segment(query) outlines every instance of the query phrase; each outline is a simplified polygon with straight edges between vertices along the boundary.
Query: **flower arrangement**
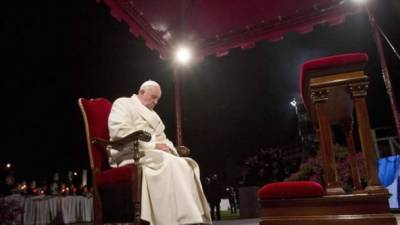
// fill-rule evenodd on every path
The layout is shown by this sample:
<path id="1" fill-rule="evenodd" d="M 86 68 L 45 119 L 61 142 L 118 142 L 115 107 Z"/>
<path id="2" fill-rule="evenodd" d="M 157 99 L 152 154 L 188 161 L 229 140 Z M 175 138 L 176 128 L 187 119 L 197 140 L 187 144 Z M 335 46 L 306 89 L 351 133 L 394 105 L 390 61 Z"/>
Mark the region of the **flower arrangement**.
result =
<path id="1" fill-rule="evenodd" d="M 286 179 L 287 181 L 308 180 L 314 181 L 319 183 L 324 184 L 323 175 L 323 170 L 321 162 L 321 158 L 319 154 L 315 156 L 311 156 L 307 159 L 300 165 L 299 170 L 292 174 Z M 336 163 L 337 173 L 344 190 L 347 192 L 351 192 L 353 189 L 353 185 L 351 172 L 350 161 L 350 155 L 348 150 L 346 147 L 335 145 L 334 148 L 336 159 Z M 362 152 L 356 154 L 357 167 L 362 181 L 365 177 L 365 171 Z"/>
<path id="2" fill-rule="evenodd" d="M 18 216 L 20 216 L 23 210 L 18 205 L 16 201 L 7 201 L 3 199 L 0 199 L 0 218 L 1 224 L 8 225 L 12 225 L 17 224 L 16 221 L 18 221 Z"/>
<path id="3" fill-rule="evenodd" d="M 299 170 L 289 176 L 286 180 L 290 181 L 303 180 L 308 180 L 315 181 L 321 183 L 323 179 L 322 178 L 322 168 L 320 164 L 320 155 L 316 155 L 318 156 L 310 157 L 306 160 L 300 165 Z"/>

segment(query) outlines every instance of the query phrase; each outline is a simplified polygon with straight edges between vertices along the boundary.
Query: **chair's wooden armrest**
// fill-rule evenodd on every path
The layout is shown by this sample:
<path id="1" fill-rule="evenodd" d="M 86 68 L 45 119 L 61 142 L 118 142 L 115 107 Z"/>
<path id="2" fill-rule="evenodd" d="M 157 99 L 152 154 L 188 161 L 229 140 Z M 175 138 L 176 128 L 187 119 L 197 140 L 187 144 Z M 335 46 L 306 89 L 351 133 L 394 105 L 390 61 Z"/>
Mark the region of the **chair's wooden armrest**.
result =
<path id="1" fill-rule="evenodd" d="M 135 162 L 135 164 L 139 164 L 139 159 L 144 156 L 144 152 L 139 151 L 139 141 L 143 141 L 148 142 L 152 139 L 150 133 L 140 130 L 134 132 L 119 140 L 115 141 L 109 141 L 96 137 L 92 138 L 92 143 L 99 145 L 105 148 L 106 149 L 111 148 L 119 151 L 120 152 L 115 155 L 111 156 L 110 154 L 109 157 L 112 157 L 119 165 L 119 161 L 123 160 L 123 155 L 124 155 L 128 152 L 133 152 L 133 158 Z"/>
<path id="2" fill-rule="evenodd" d="M 189 157 L 190 155 L 190 149 L 185 146 L 177 146 L 176 149 L 179 155 L 179 156 L 184 157 Z"/>
<path id="3" fill-rule="evenodd" d="M 127 135 L 127 136 L 116 141 L 110 141 L 109 144 L 110 145 L 117 148 L 117 147 L 125 145 L 132 142 L 140 140 L 140 141 L 149 142 L 151 139 L 151 134 L 145 131 L 140 130 Z"/>
<path id="4" fill-rule="evenodd" d="M 93 144 L 98 145 L 99 145 L 105 148 L 109 145 L 109 141 L 101 138 L 95 137 L 93 137 L 91 141 Z"/>
<path id="5" fill-rule="evenodd" d="M 114 148 L 114 147 L 117 148 L 128 143 L 132 143 L 132 142 L 140 140 L 141 141 L 148 142 L 151 140 L 151 136 L 148 132 L 140 130 L 138 131 L 136 131 L 128 135 L 127 136 L 116 141 L 109 141 L 101 138 L 95 137 L 92 138 L 92 143 L 100 145 L 104 147 L 110 146 Z"/>

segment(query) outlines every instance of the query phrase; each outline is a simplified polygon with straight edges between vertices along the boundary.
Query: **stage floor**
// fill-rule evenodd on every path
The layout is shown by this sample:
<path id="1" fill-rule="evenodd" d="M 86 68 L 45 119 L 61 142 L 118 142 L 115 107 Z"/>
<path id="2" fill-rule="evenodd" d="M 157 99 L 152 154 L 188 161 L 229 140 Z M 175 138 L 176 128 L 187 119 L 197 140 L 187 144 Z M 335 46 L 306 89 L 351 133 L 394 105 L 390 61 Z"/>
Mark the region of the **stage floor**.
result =
<path id="1" fill-rule="evenodd" d="M 259 218 L 254 218 L 256 219 L 248 219 L 232 220 L 214 221 L 213 220 L 213 225 L 258 225 L 259 221 Z"/>
<path id="2" fill-rule="evenodd" d="M 256 219 L 249 219 L 231 220 L 217 221 L 213 221 L 213 225 L 258 225 L 259 223 L 259 218 L 254 218 Z M 395 215 L 397 220 L 397 224 L 400 225 L 400 213 L 396 213 Z"/>
<path id="3" fill-rule="evenodd" d="M 256 218 L 252 219 L 245 219 L 229 220 L 217 221 L 213 221 L 213 225 L 259 225 L 259 218 Z M 400 225 L 400 213 L 395 213 L 396 218 L 397 220 L 397 224 Z M 93 223 L 80 223 L 78 224 L 70 224 L 73 225 L 93 225 Z"/>

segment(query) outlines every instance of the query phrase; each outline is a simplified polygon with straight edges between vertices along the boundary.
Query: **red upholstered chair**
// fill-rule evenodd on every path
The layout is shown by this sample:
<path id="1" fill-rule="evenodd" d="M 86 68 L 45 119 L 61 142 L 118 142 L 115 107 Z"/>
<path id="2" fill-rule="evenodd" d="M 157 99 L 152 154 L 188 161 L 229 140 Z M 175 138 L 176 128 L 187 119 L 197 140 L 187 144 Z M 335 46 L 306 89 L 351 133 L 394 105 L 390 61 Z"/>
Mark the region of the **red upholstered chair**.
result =
<path id="1" fill-rule="evenodd" d="M 122 223 L 127 222 L 136 225 L 141 224 L 140 218 L 141 182 L 142 177 L 140 164 L 135 164 L 117 168 L 110 168 L 106 148 L 111 147 L 116 149 L 127 144 L 131 144 L 132 149 L 135 161 L 138 162 L 141 155 L 138 148 L 138 140 L 145 141 L 149 141 L 151 137 L 148 133 L 141 131 L 134 132 L 123 139 L 113 142 L 108 141 L 109 137 L 108 126 L 108 117 L 112 106 L 111 102 L 106 99 L 102 98 L 87 100 L 80 97 L 79 102 L 85 125 L 86 134 L 90 164 L 92 171 L 94 194 L 94 220 L 95 225 L 106 223 Z"/>

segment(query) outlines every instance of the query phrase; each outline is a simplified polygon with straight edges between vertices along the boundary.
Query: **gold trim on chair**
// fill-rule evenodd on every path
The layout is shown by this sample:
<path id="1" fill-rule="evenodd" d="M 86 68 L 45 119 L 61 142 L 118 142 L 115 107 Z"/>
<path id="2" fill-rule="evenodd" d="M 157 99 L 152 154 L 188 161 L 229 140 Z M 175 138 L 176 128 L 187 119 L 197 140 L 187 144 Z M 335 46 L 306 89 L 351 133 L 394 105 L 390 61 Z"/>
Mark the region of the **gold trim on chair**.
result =
<path id="1" fill-rule="evenodd" d="M 90 137 L 88 121 L 86 112 L 84 107 L 82 101 L 84 98 L 79 98 L 78 101 L 78 103 L 80 107 L 83 117 L 85 128 L 86 141 L 87 143 L 89 153 L 90 163 L 91 168 L 94 169 L 95 167 L 94 165 L 94 161 L 92 155 L 92 149 Z"/>

